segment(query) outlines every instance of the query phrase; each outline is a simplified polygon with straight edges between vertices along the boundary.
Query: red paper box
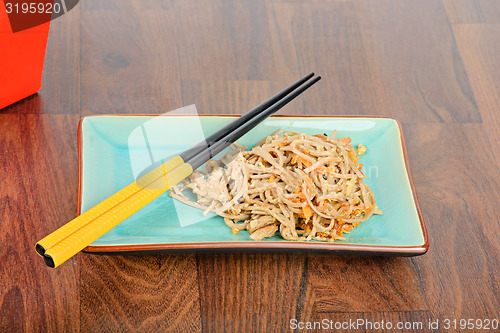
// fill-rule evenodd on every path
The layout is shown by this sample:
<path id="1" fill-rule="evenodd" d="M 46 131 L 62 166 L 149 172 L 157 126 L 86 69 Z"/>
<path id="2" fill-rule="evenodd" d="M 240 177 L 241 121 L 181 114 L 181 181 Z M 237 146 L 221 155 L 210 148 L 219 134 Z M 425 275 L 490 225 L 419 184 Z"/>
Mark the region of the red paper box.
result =
<path id="1" fill-rule="evenodd" d="M 12 29 L 6 9 L 4 1 L 0 0 L 0 109 L 31 95 L 39 91 L 41 87 L 42 76 L 44 60 L 50 25 L 50 21 L 34 27 L 14 33 Z"/>

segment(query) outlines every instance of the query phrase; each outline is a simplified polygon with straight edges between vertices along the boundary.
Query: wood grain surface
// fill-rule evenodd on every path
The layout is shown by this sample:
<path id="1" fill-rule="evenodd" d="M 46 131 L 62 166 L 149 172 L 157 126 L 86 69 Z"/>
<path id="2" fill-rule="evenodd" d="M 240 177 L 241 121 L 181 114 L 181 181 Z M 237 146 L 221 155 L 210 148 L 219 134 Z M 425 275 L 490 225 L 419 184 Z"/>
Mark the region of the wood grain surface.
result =
<path id="1" fill-rule="evenodd" d="M 52 22 L 41 92 L 0 111 L 0 332 L 139 332 L 158 331 L 187 332 L 291 332 L 290 320 L 346 322 L 359 320 L 411 323 L 404 332 L 444 331 L 427 327 L 430 320 L 499 319 L 500 190 L 500 6 L 497 0 L 327 0 L 235 1 L 85 0 L 67 14 Z M 287 114 L 376 115 L 394 117 L 402 122 L 415 184 L 430 237 L 430 249 L 424 256 L 409 258 L 275 254 L 203 254 L 124 256 L 77 255 L 55 270 L 47 267 L 33 249 L 35 242 L 75 216 L 77 209 L 78 165 L 76 132 L 79 117 L 94 114 L 158 114 L 194 103 L 202 114 L 241 114 L 311 70 L 323 76 L 321 83 L 279 112 Z M 370 332 L 368 327 L 348 328 L 345 332 Z"/>

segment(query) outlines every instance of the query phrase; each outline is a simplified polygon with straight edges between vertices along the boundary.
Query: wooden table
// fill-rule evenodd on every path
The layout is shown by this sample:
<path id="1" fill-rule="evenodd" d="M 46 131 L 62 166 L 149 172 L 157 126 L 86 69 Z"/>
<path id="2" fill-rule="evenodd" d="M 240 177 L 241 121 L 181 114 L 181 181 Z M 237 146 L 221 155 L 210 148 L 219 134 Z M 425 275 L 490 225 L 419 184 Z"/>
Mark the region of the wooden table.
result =
<path id="1" fill-rule="evenodd" d="M 444 331 L 445 319 L 456 320 L 459 332 L 459 319 L 499 319 L 500 113 L 500 7 L 497 0 L 483 0 L 221 1 L 87 0 L 52 23 L 41 92 L 0 111 L 0 331 L 94 332 L 101 331 L 214 331 L 261 332 L 290 331 L 292 318 L 300 322 L 365 320 L 374 323 L 423 322 L 423 328 L 413 327 L 415 332 L 429 331 L 427 322 L 439 320 L 439 331 Z M 75 216 L 77 209 L 78 165 L 76 129 L 80 117 L 97 114 L 162 113 L 194 102 L 201 113 L 242 113 L 311 70 L 324 76 L 320 84 L 281 112 L 288 114 L 373 115 L 393 117 L 402 122 L 413 175 L 430 238 L 430 249 L 426 255 L 412 258 L 281 254 L 211 254 L 120 256 L 77 255 L 55 270 L 47 267 L 34 251 L 35 242 Z M 368 330 L 363 325 L 356 332 Z"/>

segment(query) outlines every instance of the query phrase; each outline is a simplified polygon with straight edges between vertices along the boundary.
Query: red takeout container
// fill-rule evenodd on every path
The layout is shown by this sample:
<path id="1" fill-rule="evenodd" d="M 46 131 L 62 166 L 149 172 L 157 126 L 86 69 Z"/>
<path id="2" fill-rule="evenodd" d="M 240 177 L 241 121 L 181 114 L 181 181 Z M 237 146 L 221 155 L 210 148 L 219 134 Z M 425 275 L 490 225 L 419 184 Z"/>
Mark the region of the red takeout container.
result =
<path id="1" fill-rule="evenodd" d="M 0 109 L 31 95 L 39 91 L 41 86 L 43 67 L 50 25 L 50 21 L 34 27 L 13 33 L 3 0 L 0 0 Z"/>

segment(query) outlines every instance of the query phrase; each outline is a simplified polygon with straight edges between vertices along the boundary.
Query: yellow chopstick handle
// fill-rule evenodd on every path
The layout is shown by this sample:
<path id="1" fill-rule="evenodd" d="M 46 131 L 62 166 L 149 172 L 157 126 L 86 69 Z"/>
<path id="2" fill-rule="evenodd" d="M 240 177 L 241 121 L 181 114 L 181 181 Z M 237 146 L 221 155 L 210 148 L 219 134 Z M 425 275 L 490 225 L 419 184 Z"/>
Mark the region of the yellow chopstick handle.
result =
<path id="1" fill-rule="evenodd" d="M 191 164 L 184 163 L 161 177 L 151 184 L 152 186 L 141 190 L 129 198 L 97 218 L 92 222 L 84 226 L 55 245 L 47 250 L 44 255 L 47 263 L 51 267 L 57 267 L 97 239 L 142 208 L 172 187 L 190 175 L 193 171 Z"/>
<path id="2" fill-rule="evenodd" d="M 180 156 L 176 156 L 171 159 L 142 177 L 135 182 L 127 186 L 88 210 L 41 240 L 37 243 L 35 248 L 40 255 L 70 235 L 108 211 L 129 198 L 147 186 L 140 186 L 137 184 L 144 185 L 150 185 L 161 176 L 170 171 L 173 170 L 184 162 Z"/>

